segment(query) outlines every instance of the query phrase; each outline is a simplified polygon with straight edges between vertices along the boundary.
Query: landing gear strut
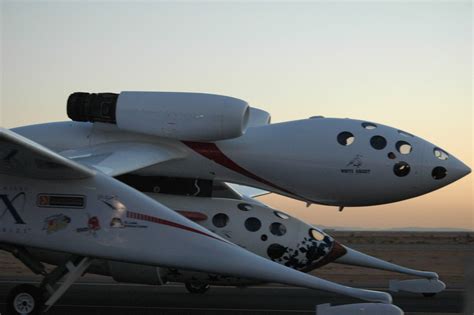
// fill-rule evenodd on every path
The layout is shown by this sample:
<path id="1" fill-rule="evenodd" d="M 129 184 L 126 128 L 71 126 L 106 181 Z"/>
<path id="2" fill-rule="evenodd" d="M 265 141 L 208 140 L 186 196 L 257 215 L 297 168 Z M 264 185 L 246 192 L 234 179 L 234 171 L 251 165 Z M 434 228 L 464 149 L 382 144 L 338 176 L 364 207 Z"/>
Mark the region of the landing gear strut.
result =
<path id="1" fill-rule="evenodd" d="M 203 294 L 207 292 L 210 288 L 210 285 L 205 283 L 194 281 L 189 281 L 185 283 L 185 286 L 188 291 L 189 292 L 193 294 Z"/>
<path id="2" fill-rule="evenodd" d="M 35 273 L 44 275 L 44 278 L 39 287 L 27 284 L 22 284 L 12 289 L 9 294 L 7 300 L 7 306 L 8 314 L 19 315 L 39 314 L 48 310 L 66 291 L 79 277 L 81 277 L 90 265 L 92 261 L 89 257 L 72 256 L 65 262 L 57 267 L 48 274 L 43 265 L 37 260 L 24 248 L 15 248 L 11 251 L 9 247 L 10 251 Z M 21 252 L 21 255 L 17 256 L 16 252 Z M 57 284 L 61 280 L 63 280 L 61 284 Z M 1 249 L 6 249 L 3 245 Z M 34 270 L 30 266 L 35 266 Z"/>

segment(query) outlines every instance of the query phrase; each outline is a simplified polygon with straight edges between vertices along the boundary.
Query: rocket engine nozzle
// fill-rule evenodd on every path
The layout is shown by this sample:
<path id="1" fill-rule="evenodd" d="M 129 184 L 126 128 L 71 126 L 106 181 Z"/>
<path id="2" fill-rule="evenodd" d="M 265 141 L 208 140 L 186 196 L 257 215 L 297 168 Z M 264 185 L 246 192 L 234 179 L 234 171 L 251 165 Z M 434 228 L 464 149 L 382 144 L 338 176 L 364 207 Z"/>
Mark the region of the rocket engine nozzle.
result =
<path id="1" fill-rule="evenodd" d="M 77 92 L 70 95 L 67 102 L 67 111 L 68 117 L 74 121 L 89 122 L 101 122 L 116 124 L 116 107 L 119 94 L 111 93 L 95 93 Z"/>

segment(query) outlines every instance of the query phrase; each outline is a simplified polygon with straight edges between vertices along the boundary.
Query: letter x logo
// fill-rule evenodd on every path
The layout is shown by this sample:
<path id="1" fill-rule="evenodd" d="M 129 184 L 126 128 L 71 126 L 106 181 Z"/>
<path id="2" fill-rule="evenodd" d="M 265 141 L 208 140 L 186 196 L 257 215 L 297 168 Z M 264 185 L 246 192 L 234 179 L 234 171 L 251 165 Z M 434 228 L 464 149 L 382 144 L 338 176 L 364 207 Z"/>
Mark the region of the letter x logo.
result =
<path id="1" fill-rule="evenodd" d="M 21 197 L 25 198 L 25 194 L 26 193 L 22 192 L 16 195 L 11 199 L 9 199 L 8 195 L 4 195 L 0 194 L 0 202 L 1 200 L 6 208 L 0 217 L 1 218 L 5 215 L 6 211 L 9 211 L 12 216 L 17 224 L 26 224 L 22 219 L 18 213 L 14 205 L 15 200 L 20 197 Z"/>

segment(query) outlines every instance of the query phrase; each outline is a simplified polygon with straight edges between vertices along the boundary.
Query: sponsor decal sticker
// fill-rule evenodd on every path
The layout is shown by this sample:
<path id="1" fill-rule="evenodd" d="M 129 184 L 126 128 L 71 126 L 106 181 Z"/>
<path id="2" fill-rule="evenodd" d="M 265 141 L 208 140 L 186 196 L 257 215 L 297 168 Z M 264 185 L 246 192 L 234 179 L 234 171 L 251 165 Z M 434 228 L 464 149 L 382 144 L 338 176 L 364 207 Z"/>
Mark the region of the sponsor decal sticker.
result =
<path id="1" fill-rule="evenodd" d="M 362 155 L 357 154 L 346 166 L 347 167 L 351 167 L 351 166 L 356 168 L 360 168 L 362 165 L 363 164 L 362 159 Z"/>
<path id="2" fill-rule="evenodd" d="M 9 195 L 4 194 L 0 194 L 0 205 L 3 205 L 3 211 L 0 215 L 1 220 L 4 216 L 8 211 L 15 221 L 16 224 L 26 224 L 21 217 L 18 212 L 18 207 L 20 207 L 22 212 L 26 200 L 26 196 L 25 192 L 20 192 L 11 198 L 10 199 Z"/>
<path id="3" fill-rule="evenodd" d="M 41 206 L 45 206 L 49 205 L 49 197 L 45 195 L 40 195 L 38 198 L 38 205 Z"/>
<path id="4" fill-rule="evenodd" d="M 2 233 L 19 234 L 26 234 L 30 232 L 31 230 L 31 228 L 24 227 L 20 228 L 20 227 L 15 228 L 9 227 L 11 228 L 4 227 L 0 229 L 1 234 Z"/>
<path id="5" fill-rule="evenodd" d="M 115 228 L 124 228 L 124 224 L 123 224 L 121 219 L 119 218 L 112 218 L 111 222 L 110 223 L 110 227 Z"/>
<path id="6" fill-rule="evenodd" d="M 356 155 L 356 156 L 347 163 L 346 168 L 339 170 L 344 174 L 370 174 L 371 170 L 369 169 L 365 169 L 361 168 L 363 165 L 363 159 L 362 161 L 363 156 L 359 154 Z"/>
<path id="7" fill-rule="evenodd" d="M 37 206 L 41 207 L 54 208 L 82 209 L 85 208 L 86 202 L 86 197 L 82 195 L 62 194 L 52 194 L 42 193 L 37 195 Z"/>
<path id="8" fill-rule="evenodd" d="M 126 211 L 126 207 L 116 196 L 112 195 L 99 195 L 98 198 L 101 201 L 106 205 L 113 210 L 120 212 L 122 212 Z"/>
<path id="9" fill-rule="evenodd" d="M 130 221 L 125 221 L 123 222 L 121 218 L 118 218 L 116 217 L 111 219 L 110 226 L 112 228 L 148 228 L 148 226 L 139 224 L 138 222 Z"/>
<path id="10" fill-rule="evenodd" d="M 44 225 L 42 230 L 45 230 L 47 234 L 50 234 L 64 229 L 68 226 L 71 221 L 71 218 L 63 214 L 58 214 L 47 217 L 44 221 Z"/>
<path id="11" fill-rule="evenodd" d="M 92 236 L 96 236 L 97 230 L 98 232 L 101 228 L 100 222 L 98 217 L 96 216 L 89 217 L 91 216 L 89 216 L 87 224 L 87 227 L 79 228 L 75 230 L 80 233 L 85 232 L 89 232 L 87 233 L 94 235 Z"/>

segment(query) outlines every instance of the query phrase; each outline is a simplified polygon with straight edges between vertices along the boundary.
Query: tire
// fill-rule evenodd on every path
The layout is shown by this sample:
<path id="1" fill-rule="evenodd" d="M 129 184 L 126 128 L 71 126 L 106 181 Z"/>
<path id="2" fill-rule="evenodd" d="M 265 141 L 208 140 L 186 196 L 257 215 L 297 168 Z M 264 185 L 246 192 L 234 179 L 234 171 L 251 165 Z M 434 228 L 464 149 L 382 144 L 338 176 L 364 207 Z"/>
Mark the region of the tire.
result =
<path id="1" fill-rule="evenodd" d="M 435 293 L 422 293 L 423 296 L 427 298 L 433 297 L 437 294 Z"/>
<path id="2" fill-rule="evenodd" d="M 205 283 L 197 282 L 187 282 L 186 281 L 185 286 L 188 291 L 189 292 L 193 294 L 203 294 L 205 293 L 210 289 L 210 285 Z"/>
<path id="3" fill-rule="evenodd" d="M 20 314 L 25 315 L 36 314 L 40 314 L 43 308 L 43 294 L 42 290 L 32 285 L 27 284 L 23 284 L 13 288 L 10 292 L 7 297 L 7 314 L 14 315 Z"/>

